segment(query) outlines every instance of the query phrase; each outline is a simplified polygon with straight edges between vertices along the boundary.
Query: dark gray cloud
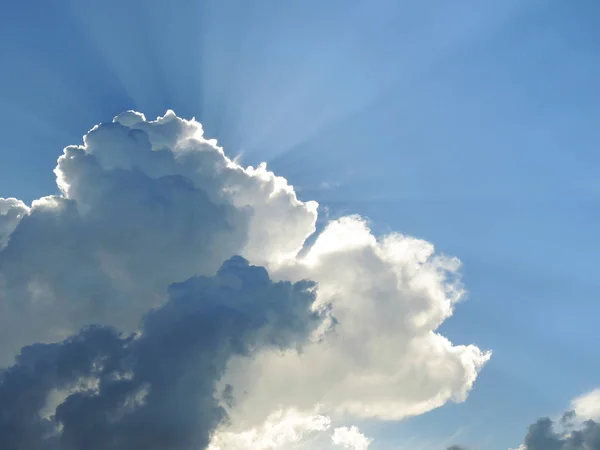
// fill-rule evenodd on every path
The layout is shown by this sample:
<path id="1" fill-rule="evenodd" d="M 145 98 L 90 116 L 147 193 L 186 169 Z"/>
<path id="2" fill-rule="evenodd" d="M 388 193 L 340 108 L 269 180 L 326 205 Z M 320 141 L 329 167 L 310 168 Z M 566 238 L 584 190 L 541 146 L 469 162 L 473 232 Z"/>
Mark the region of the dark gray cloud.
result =
<path id="1" fill-rule="evenodd" d="M 561 418 L 560 423 L 556 423 L 549 418 L 542 418 L 530 425 L 524 442 L 524 446 L 526 450 L 600 450 L 600 424 L 592 420 L 587 420 L 580 425 L 575 423 L 576 415 L 572 412 L 568 412 Z"/>
<path id="2" fill-rule="evenodd" d="M 232 355 L 250 355 L 259 348 L 271 347 L 283 349 L 301 345 L 320 322 L 320 314 L 310 308 L 315 299 L 315 285 L 311 281 L 273 283 L 264 268 L 250 265 L 242 257 L 235 257 L 225 262 L 214 277 L 196 277 L 170 287 L 168 302 L 145 316 L 139 333 L 125 336 L 108 327 L 92 326 L 59 343 L 31 345 L 23 348 L 13 365 L 0 373 L 0 448 L 19 450 L 194 450 L 205 448 L 214 429 L 227 418 L 216 387 Z M 54 399 L 62 395 L 45 418 L 43 412 Z M 232 393 L 229 387 L 224 396 L 231 400 Z"/>
<path id="3" fill-rule="evenodd" d="M 466 448 L 458 445 L 453 445 L 449 447 L 445 450 L 467 450 Z"/>

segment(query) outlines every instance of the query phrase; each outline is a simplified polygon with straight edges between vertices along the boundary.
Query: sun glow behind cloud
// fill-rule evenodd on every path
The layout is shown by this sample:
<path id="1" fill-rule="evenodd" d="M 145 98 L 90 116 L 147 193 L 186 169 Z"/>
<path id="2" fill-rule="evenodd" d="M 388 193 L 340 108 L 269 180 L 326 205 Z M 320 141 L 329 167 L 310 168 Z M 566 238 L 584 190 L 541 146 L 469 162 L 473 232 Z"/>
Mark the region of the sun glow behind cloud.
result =
<path id="1" fill-rule="evenodd" d="M 0 253 L 0 293 L 5 311 L 0 320 L 3 363 L 9 363 L 20 347 L 37 342 L 56 342 L 95 324 L 133 334 L 132 341 L 98 331 L 84 332 L 62 343 L 23 352 L 11 370 L 19 374 L 55 352 L 70 355 L 75 342 L 89 342 L 90 350 L 111 356 L 119 366 L 89 366 L 89 377 L 106 380 L 85 391 L 67 391 L 66 397 L 54 396 L 56 415 L 50 414 L 47 401 L 31 406 L 35 415 L 44 410 L 45 425 L 76 441 L 84 438 L 72 430 L 71 407 L 82 419 L 92 412 L 76 397 L 109 398 L 113 383 L 129 383 L 127 398 L 109 415 L 126 428 L 125 419 L 151 413 L 162 421 L 157 393 L 182 377 L 198 376 L 207 364 L 218 370 L 201 385 L 186 384 L 202 407 L 177 412 L 185 424 L 198 422 L 208 434 L 179 436 L 172 448 L 181 448 L 185 439 L 204 439 L 218 428 L 213 445 L 228 450 L 249 439 L 266 447 L 301 440 L 305 432 L 325 432 L 333 425 L 332 443 L 365 450 L 369 441 L 346 423 L 365 418 L 391 420 L 424 413 L 451 400 L 463 401 L 490 355 L 474 346 L 454 345 L 435 331 L 450 314 L 462 294 L 456 259 L 436 255 L 431 243 L 399 234 L 375 237 L 364 219 L 354 215 L 331 221 L 309 248 L 299 252 L 315 229 L 317 203 L 299 200 L 291 185 L 262 166 L 246 169 L 228 158 L 213 140 L 205 139 L 199 122 L 181 119 L 171 111 L 151 122 L 141 114 L 127 111 L 112 122 L 95 126 L 84 138 L 84 145 L 67 147 L 55 171 L 61 194 L 36 200 L 30 208 L 13 199 L 0 200 L 4 248 Z M 156 354 L 174 352 L 173 373 L 166 378 L 156 378 L 157 365 L 141 366 L 145 353 L 157 345 Z M 224 320 L 221 331 L 194 331 L 169 338 L 187 314 L 203 323 Z M 48 382 L 40 393 L 42 399 L 78 380 L 79 374 L 65 372 L 66 379 Z M 32 434 L 31 449 L 44 448 L 46 438 Z M 122 444 L 140 438 L 121 427 Z M 107 347 L 90 346 L 99 339 L 114 343 Z M 229 319 L 239 325 L 228 339 Z M 271 292 L 262 303 L 257 300 L 265 288 Z M 299 297 L 288 298 L 285 289 L 292 289 Z M 209 345 L 214 339 L 223 339 L 215 349 Z"/>
<path id="2" fill-rule="evenodd" d="M 390 94 L 408 97 L 415 80 L 433 70 L 439 62 L 470 42 L 492 31 L 524 6 L 522 2 L 508 1 L 489 9 L 472 5 L 451 5 L 439 1 L 435 9 L 417 5 L 392 4 L 386 1 L 368 4 L 337 1 L 309 4 L 286 4 L 285 8 L 261 1 L 250 4 L 236 0 L 196 2 L 186 0 L 165 4 L 155 2 L 150 9 L 146 3 L 135 1 L 117 5 L 124 13 L 114 17 L 109 3 L 70 2 L 69 14 L 78 19 L 74 24 L 89 48 L 140 110 L 155 111 L 157 103 L 166 108 L 175 105 L 187 115 L 197 114 L 213 135 L 219 136 L 232 154 L 245 153 L 253 160 L 258 157 L 273 161 L 299 149 L 339 123 L 378 108 Z M 434 39 L 424 39 L 425 29 L 415 25 L 424 21 L 437 32 Z M 399 28 L 415 36 L 410 42 L 399 41 L 395 35 Z M 450 13 L 456 20 L 446 20 Z"/>

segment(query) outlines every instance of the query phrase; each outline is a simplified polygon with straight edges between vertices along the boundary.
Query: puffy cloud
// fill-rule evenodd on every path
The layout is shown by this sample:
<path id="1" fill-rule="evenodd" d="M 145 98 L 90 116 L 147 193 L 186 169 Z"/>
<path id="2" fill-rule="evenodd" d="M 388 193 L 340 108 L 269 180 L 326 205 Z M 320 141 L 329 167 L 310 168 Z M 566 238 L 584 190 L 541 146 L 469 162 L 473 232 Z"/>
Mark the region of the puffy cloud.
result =
<path id="1" fill-rule="evenodd" d="M 341 416 L 397 419 L 426 412 L 450 400 L 463 401 L 489 355 L 473 345 L 455 345 L 435 331 L 464 295 L 458 275 L 460 261 L 436 254 L 431 243 L 399 234 L 375 237 L 363 218 L 351 216 L 332 221 L 309 248 L 304 248 L 306 240 L 315 230 L 317 203 L 300 201 L 286 180 L 268 171 L 265 165 L 244 168 L 227 157 L 215 141 L 205 138 L 199 122 L 178 118 L 172 111 L 152 122 L 131 110 L 93 128 L 84 137 L 83 145 L 66 147 L 55 170 L 60 195 L 40 198 L 29 207 L 14 199 L 0 200 L 0 364 L 9 365 L 19 348 L 34 342 L 49 343 L 61 341 L 92 323 L 126 333 L 136 332 L 143 317 L 146 336 L 150 325 L 153 308 L 166 308 L 180 289 L 217 289 L 204 280 L 216 273 L 223 262 L 237 254 L 266 269 L 274 281 L 316 281 L 318 288 L 310 288 L 314 301 L 311 312 L 326 308 L 331 314 L 309 335 L 301 353 L 279 334 L 261 334 L 272 328 L 302 331 L 307 319 L 302 301 L 294 310 L 269 312 L 265 323 L 248 325 L 260 345 L 245 353 L 241 345 L 220 355 L 217 376 L 196 382 L 206 387 L 218 381 L 219 404 L 230 416 L 229 428 L 219 428 L 222 438 L 254 429 L 263 438 L 275 411 L 295 410 L 304 415 L 320 405 L 319 413 L 338 421 Z M 259 299 L 251 296 L 252 289 L 269 279 L 263 269 L 254 269 L 244 286 L 251 294 L 235 297 L 245 312 Z M 65 389 L 51 386 L 49 396 L 62 405 L 81 400 L 64 400 Z M 188 351 L 200 351 L 193 361 L 216 356 L 193 346 Z M 137 384 L 133 404 L 146 398 L 144 388 Z M 233 333 L 229 345 L 244 331 L 225 326 L 222 333 Z M 178 359 L 169 370 L 182 371 L 180 377 L 189 367 Z M 127 350 L 134 344 L 119 344 Z M 184 401 L 181 408 L 193 408 Z"/>
<path id="2" fill-rule="evenodd" d="M 14 198 L 0 198 L 0 250 L 7 245 L 9 236 L 14 230 L 21 219 L 25 215 L 29 212 L 29 208 L 21 201 Z"/>
<path id="3" fill-rule="evenodd" d="M 356 426 L 332 428 L 332 419 L 315 411 L 302 412 L 292 409 L 287 410 L 280 410 L 270 415 L 262 425 L 242 431 L 233 432 L 223 428 L 215 433 L 207 450 L 276 450 L 299 449 L 328 449 L 341 446 L 350 450 L 367 450 L 371 442 Z"/>
<path id="4" fill-rule="evenodd" d="M 317 414 L 304 414 L 292 409 L 286 411 L 280 410 L 270 415 L 262 426 L 237 433 L 227 431 L 216 433 L 208 450 L 278 450 L 290 445 L 299 443 L 309 434 L 328 430 L 332 424 L 329 417 Z"/>
<path id="5" fill-rule="evenodd" d="M 132 332 L 147 309 L 162 304 L 166 289 L 172 282 L 181 281 L 197 274 L 212 274 L 225 259 L 240 253 L 259 265 L 295 253 L 313 230 L 316 217 L 316 204 L 299 202 L 288 184 L 262 167 L 244 169 L 227 158 L 215 143 L 203 138 L 200 123 L 178 119 L 172 112 L 150 123 L 137 113 L 126 113 L 117 117 L 114 122 L 95 126 L 84 138 L 84 145 L 66 147 L 55 171 L 62 195 L 37 200 L 10 236 L 10 242 L 0 254 L 0 298 L 6 311 L 0 318 L 0 361 L 6 363 L 18 348 L 33 341 L 46 342 L 62 338 L 90 323 L 109 325 Z M 3 227 L 3 240 L 25 210 L 22 203 L 4 199 L 1 206 L 7 225 Z"/>
<path id="6" fill-rule="evenodd" d="M 70 449 L 127 450 L 131 449 L 160 450 L 188 450 L 206 448 L 212 432 L 226 417 L 215 388 L 232 353 L 248 355 L 265 346 L 282 349 L 301 344 L 319 321 L 319 314 L 311 309 L 315 295 L 312 283 L 272 282 L 263 267 L 250 266 L 243 258 L 237 257 L 226 262 L 214 277 L 196 277 L 171 286 L 169 302 L 145 315 L 139 334 L 122 337 L 113 328 L 101 327 L 86 328 L 77 335 L 57 344 L 36 344 L 23 348 L 14 365 L 2 372 L 0 379 L 0 448 L 25 450 Z M 266 440 L 276 434 L 292 440 L 305 428 L 323 429 L 329 425 L 326 419 L 318 417 L 307 423 L 295 421 L 288 415 L 275 431 L 269 430 L 261 439 Z M 264 445 L 256 448 L 277 448 Z"/>
<path id="7" fill-rule="evenodd" d="M 237 394 L 234 416 L 248 418 L 260 410 L 262 416 L 277 406 L 290 404 L 305 410 L 320 402 L 328 412 L 386 419 L 398 419 L 423 413 L 440 406 L 451 399 L 459 401 L 464 399 L 489 355 L 474 346 L 456 346 L 434 331 L 452 312 L 452 308 L 462 295 L 462 290 L 455 276 L 459 264 L 457 260 L 434 255 L 433 246 L 427 242 L 398 234 L 375 239 L 364 220 L 357 217 L 346 217 L 332 222 L 319 236 L 304 258 L 291 261 L 274 272 L 274 276 L 287 279 L 311 279 L 319 283 L 318 302 L 332 304 L 332 313 L 337 321 L 335 332 L 323 336 L 322 340 L 306 347 L 302 354 L 262 352 L 253 359 L 233 358 L 224 381 L 245 394 Z"/>
<path id="8" fill-rule="evenodd" d="M 571 405 L 571 408 L 579 418 L 586 420 L 589 419 L 597 421 L 600 421 L 600 389 L 596 389 L 589 392 L 574 399 Z"/>
<path id="9" fill-rule="evenodd" d="M 583 425 L 574 429 L 567 428 L 561 430 L 550 418 L 543 418 L 530 425 L 523 445 L 517 450 L 600 450 L 600 424 L 591 420 L 584 422 Z M 561 421 L 567 424 L 570 419 L 568 413 Z"/>
<path id="10" fill-rule="evenodd" d="M 571 404 L 572 409 L 567 412 L 557 421 L 547 417 L 541 418 L 528 427 L 528 431 L 523 444 L 514 450 L 600 450 L 600 424 L 597 419 L 599 410 L 598 405 L 600 391 L 596 389 L 573 400 Z"/>
<path id="11" fill-rule="evenodd" d="M 332 442 L 335 444 L 350 450 L 367 450 L 371 442 L 371 440 L 361 433 L 357 427 L 354 426 L 350 427 L 340 427 L 335 429 L 332 438 Z"/>

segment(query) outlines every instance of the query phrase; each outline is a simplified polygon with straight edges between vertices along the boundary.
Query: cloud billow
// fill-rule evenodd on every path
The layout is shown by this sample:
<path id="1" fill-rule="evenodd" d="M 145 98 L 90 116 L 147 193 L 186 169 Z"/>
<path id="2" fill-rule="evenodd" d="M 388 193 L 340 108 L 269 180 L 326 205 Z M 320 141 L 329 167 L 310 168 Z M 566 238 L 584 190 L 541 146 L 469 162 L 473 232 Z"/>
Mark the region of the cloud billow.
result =
<path id="1" fill-rule="evenodd" d="M 600 389 L 595 389 L 576 398 L 571 403 L 571 408 L 558 419 L 554 420 L 548 417 L 541 418 L 529 426 L 523 444 L 515 450 L 600 450 L 600 412 Z"/>
<path id="2" fill-rule="evenodd" d="M 4 371 L 0 378 L 0 448 L 27 450 L 49 449 L 148 450 L 189 450 L 207 447 L 213 430 L 226 418 L 216 387 L 230 357 L 235 354 L 248 356 L 259 349 L 271 347 L 280 350 L 301 345 L 320 322 L 320 313 L 312 310 L 315 294 L 312 282 L 272 282 L 263 267 L 250 266 L 244 258 L 236 257 L 226 262 L 214 277 L 197 277 L 172 286 L 169 300 L 161 307 L 151 311 L 144 317 L 140 332 L 134 335 L 122 336 L 112 328 L 98 326 L 86 328 L 76 335 L 56 344 L 36 344 L 23 348 L 14 365 Z M 49 417 L 40 417 L 39 413 L 58 391 L 63 397 Z"/>
<path id="3" fill-rule="evenodd" d="M 579 427 L 575 429 L 562 430 L 557 430 L 553 421 L 548 418 L 541 418 L 529 427 L 524 443 L 518 450 L 600 450 L 600 424 L 592 420 L 586 421 Z"/>
<path id="4" fill-rule="evenodd" d="M 226 156 L 214 140 L 207 139 L 199 122 L 179 118 L 171 111 L 153 121 L 131 110 L 89 130 L 82 145 L 66 147 L 55 170 L 60 195 L 43 197 L 28 205 L 16 199 L 0 199 L 0 367 L 5 367 L 3 386 L 13 382 L 10 374 L 33 369 L 21 386 L 32 403 L 17 405 L 4 393 L 0 405 L 12 421 L 25 420 L 19 429 L 31 439 L 57 431 L 61 442 L 78 448 L 83 430 L 99 434 L 102 445 L 139 445 L 124 429 L 141 429 L 152 424 L 155 433 L 170 433 L 169 420 L 186 430 L 198 421 L 206 424 L 189 439 L 204 446 L 217 426 L 213 442 L 238 442 L 248 430 L 271 437 L 266 427 L 276 418 L 288 424 L 276 429 L 324 429 L 322 416 L 337 423 L 345 418 L 396 420 L 423 413 L 451 401 L 463 401 L 490 355 L 474 345 L 455 345 L 436 331 L 463 296 L 458 259 L 437 255 L 431 243 L 397 233 L 374 237 L 365 218 L 349 216 L 332 219 L 309 247 L 306 242 L 316 229 L 318 203 L 301 201 L 286 180 L 267 170 L 266 165 L 243 167 Z M 58 370 L 51 356 L 88 348 L 91 354 L 76 356 L 82 360 L 103 350 L 92 345 L 100 338 L 115 344 L 102 358 L 115 362 L 114 370 L 102 365 L 69 371 L 69 357 L 63 355 L 65 368 L 43 382 L 35 375 L 43 361 Z M 173 382 L 182 401 L 171 403 L 165 390 Z M 86 440 L 84 448 L 95 448 Z"/>

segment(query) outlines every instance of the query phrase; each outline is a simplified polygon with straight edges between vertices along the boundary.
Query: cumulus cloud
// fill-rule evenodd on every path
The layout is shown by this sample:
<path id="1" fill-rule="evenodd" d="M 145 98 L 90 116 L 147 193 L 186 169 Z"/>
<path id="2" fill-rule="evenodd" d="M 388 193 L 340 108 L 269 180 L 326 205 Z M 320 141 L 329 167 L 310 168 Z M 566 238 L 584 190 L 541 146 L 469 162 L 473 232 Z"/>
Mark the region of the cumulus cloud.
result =
<path id="1" fill-rule="evenodd" d="M 350 427 L 340 427 L 335 429 L 332 438 L 332 442 L 335 444 L 350 450 L 367 450 L 371 442 L 371 440 L 361 433 L 357 427 L 354 426 Z"/>
<path id="2" fill-rule="evenodd" d="M 600 450 L 600 424 L 591 420 L 586 421 L 580 426 L 575 429 L 563 428 L 564 424 L 569 425 L 570 415 L 563 417 L 561 426 L 557 426 L 550 418 L 544 418 L 540 419 L 530 426 L 523 445 L 516 450 Z"/>
<path id="3" fill-rule="evenodd" d="M 248 449 L 259 450 L 278 450 L 290 445 L 299 443 L 309 434 L 326 431 L 331 427 L 331 421 L 329 417 L 317 414 L 306 414 L 292 409 L 285 411 L 281 410 L 270 415 L 262 426 L 241 432 L 236 433 L 228 431 L 217 433 L 209 446 L 209 450 L 244 450 Z"/>
<path id="4" fill-rule="evenodd" d="M 244 167 L 229 159 L 215 141 L 205 138 L 199 122 L 178 118 L 172 111 L 152 122 L 132 110 L 89 130 L 81 145 L 66 147 L 55 170 L 60 195 L 41 198 L 28 206 L 15 199 L 0 199 L 0 365 L 12 367 L 5 374 L 26 370 L 19 349 L 35 342 L 48 371 L 58 363 L 47 355 L 70 351 L 71 343 L 93 340 L 98 332 L 111 333 L 117 366 L 136 358 L 155 344 L 161 357 L 149 364 L 170 380 L 177 378 L 181 390 L 193 392 L 188 403 L 184 398 L 181 412 L 165 409 L 176 421 L 184 414 L 206 414 L 208 431 L 218 424 L 221 441 L 252 429 L 261 443 L 275 432 L 269 426 L 276 411 L 296 411 L 304 416 L 319 406 L 318 415 L 338 423 L 347 417 L 397 419 L 426 412 L 450 400 L 463 401 L 490 355 L 473 345 L 455 345 L 435 331 L 463 297 L 458 260 L 435 253 L 432 243 L 400 234 L 374 237 L 365 219 L 350 215 L 330 222 L 308 249 L 306 239 L 316 231 L 317 203 L 300 201 L 287 181 L 267 170 L 266 166 Z M 46 385 L 35 376 L 27 388 L 61 405 L 52 417 L 52 409 L 38 402 L 27 408 L 42 408 L 41 419 L 31 419 L 31 409 L 24 409 L 33 437 L 50 432 L 44 421 L 64 417 L 62 436 L 70 436 L 69 420 L 94 420 L 79 408 L 90 408 L 89 415 L 121 412 L 126 394 L 133 411 L 143 410 L 158 388 L 145 391 L 151 380 L 142 377 L 134 390 L 118 385 L 120 402 L 106 399 L 104 377 L 115 377 L 113 369 L 101 369 L 99 375 L 77 368 L 76 384 L 70 371 Z M 203 316 L 205 330 L 190 330 L 190 339 L 200 332 L 204 344 L 186 347 L 181 339 L 172 341 L 171 353 L 164 351 L 160 328 L 173 325 L 152 317 L 173 307 L 173 298 L 193 291 L 197 298 L 240 287 L 234 301 L 224 296 L 211 303 L 214 323 Z M 290 296 L 296 286 L 307 295 L 278 306 L 252 293 L 270 285 L 287 287 Z M 191 403 L 195 392 L 208 392 L 216 382 L 217 403 L 203 402 L 202 406 L 219 413 L 197 411 Z M 135 416 L 127 422 L 132 427 L 159 416 Z M 209 377 L 197 377 L 196 363 L 213 371 Z M 282 428 L 284 436 L 302 436 L 301 428 Z M 323 318 L 313 328 L 307 325 L 318 312 Z M 104 424 L 117 436 L 126 431 Z M 206 432 L 197 438 L 203 446 L 208 442 Z M 244 326 L 234 330 L 230 324 L 240 320 Z M 104 351 L 81 344 L 92 353 Z M 201 346 L 214 341 L 215 350 Z"/>
<path id="5" fill-rule="evenodd" d="M 600 421 L 600 389 L 595 389 L 574 399 L 571 405 L 571 410 L 575 411 L 576 416 L 585 420 L 590 420 Z"/>
<path id="6" fill-rule="evenodd" d="M 159 450 L 194 450 L 207 447 L 212 432 L 226 417 L 215 388 L 232 353 L 248 355 L 265 346 L 283 349 L 303 343 L 308 333 L 318 324 L 319 315 L 312 310 L 314 291 L 312 283 L 272 282 L 263 267 L 249 266 L 246 260 L 236 257 L 226 262 L 214 277 L 196 277 L 171 287 L 169 300 L 163 306 L 148 313 L 138 334 L 122 337 L 113 328 L 93 327 L 85 329 L 75 336 L 56 344 L 36 344 L 24 348 L 18 356 L 16 364 L 4 371 L 0 378 L 0 448 L 30 450 L 62 448 L 69 449 L 128 450 L 132 449 Z M 305 423 L 292 423 L 288 415 L 285 437 L 294 438 Z M 329 423 L 317 417 L 309 425 L 320 430 Z M 57 391 L 63 391 L 59 403 L 48 408 L 47 403 L 55 400 Z M 252 445 L 244 448 L 278 448 Z M 44 418 L 39 412 L 49 409 L 49 414 Z M 272 433 L 266 432 L 262 439 L 267 440 Z"/>
<path id="7" fill-rule="evenodd" d="M 460 401 L 464 399 L 489 355 L 474 346 L 456 346 L 434 331 L 452 312 L 453 306 L 461 298 L 462 290 L 455 276 L 459 264 L 458 260 L 434 255 L 433 246 L 427 242 L 398 234 L 388 235 L 378 240 L 373 236 L 364 220 L 358 217 L 346 217 L 330 223 L 303 258 L 293 260 L 275 270 L 274 276 L 286 279 L 311 279 L 319 283 L 318 302 L 332 304 L 332 313 L 338 322 L 333 333 L 329 333 L 319 342 L 307 346 L 302 354 L 262 352 L 253 359 L 233 358 L 224 380 L 245 394 L 238 396 L 234 414 L 246 418 L 259 411 L 263 413 L 282 404 L 292 404 L 299 408 L 308 408 L 319 402 L 329 411 L 365 418 L 398 419 L 423 413 L 440 406 L 451 399 Z"/>
<path id="8" fill-rule="evenodd" d="M 154 122 L 148 122 L 138 113 L 125 113 L 109 123 L 94 127 L 84 138 L 84 145 L 66 147 L 55 171 L 62 195 L 37 199 L 10 236 L 10 242 L 0 254 L 0 296 L 7 311 L 0 319 L 1 358 L 5 364 L 18 348 L 28 343 L 62 338 L 90 323 L 112 325 L 121 330 L 133 331 L 148 308 L 160 305 L 169 284 L 200 274 L 212 274 L 222 262 L 233 255 L 240 254 L 259 264 L 295 253 L 315 227 L 316 204 L 299 202 L 288 184 L 262 167 L 244 169 L 230 161 L 215 143 L 203 138 L 200 123 L 178 119 L 172 112 Z M 9 205 L 5 229 L 10 229 L 23 213 L 23 205 L 10 200 L 2 202 Z"/>
<path id="9" fill-rule="evenodd" d="M 571 409 L 565 413 L 557 421 L 547 417 L 539 419 L 529 427 L 523 444 L 514 450 L 600 450 L 600 424 L 597 419 L 598 413 L 599 390 L 597 389 L 573 399 Z"/>
<path id="10" fill-rule="evenodd" d="M 0 250 L 7 245 L 9 236 L 14 230 L 21 219 L 25 215 L 29 212 L 29 208 L 21 201 L 14 198 L 0 198 Z"/>

